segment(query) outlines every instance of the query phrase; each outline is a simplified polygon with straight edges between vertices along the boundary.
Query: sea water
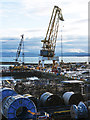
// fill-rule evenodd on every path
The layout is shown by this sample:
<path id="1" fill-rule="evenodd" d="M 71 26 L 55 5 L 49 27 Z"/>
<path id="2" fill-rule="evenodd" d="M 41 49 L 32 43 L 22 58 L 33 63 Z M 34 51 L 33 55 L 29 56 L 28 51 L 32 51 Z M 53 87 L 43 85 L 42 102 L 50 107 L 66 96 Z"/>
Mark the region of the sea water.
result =
<path id="1" fill-rule="evenodd" d="M 63 57 L 63 61 L 66 63 L 73 62 L 88 62 L 88 57 L 86 56 L 82 57 L 78 57 L 75 56 L 71 57 Z M 24 60 L 25 63 L 38 63 L 39 59 L 39 57 L 25 57 Z M 3 57 L 1 58 L 0 56 L 0 62 L 15 62 L 15 57 Z M 45 63 L 52 63 L 52 61 L 50 60 L 46 60 Z M 61 61 L 61 57 L 59 57 L 59 61 Z M 22 61 L 22 58 L 18 59 L 21 61 Z"/>
<path id="2" fill-rule="evenodd" d="M 85 56 L 85 57 L 75 57 L 74 55 L 73 57 L 63 57 L 63 60 L 65 63 L 69 63 L 69 62 L 76 62 L 76 63 L 79 63 L 79 62 L 88 62 L 88 57 Z M 25 57 L 24 60 L 25 63 L 38 63 L 39 60 L 39 57 Z M 15 57 L 2 57 L 2 58 L 0 58 L 0 62 L 15 62 Z M 10 79 L 13 79 L 13 77 L 10 76 L 7 76 L 7 77 L 0 77 L 0 82 L 1 80 L 10 80 Z M 50 60 L 49 61 L 47 60 L 47 61 L 45 61 L 45 63 L 52 63 L 52 61 Z M 61 57 L 59 57 L 59 61 L 61 61 Z M 6 66 L 8 67 L 9 65 L 5 65 Z M 22 61 L 22 58 L 21 58 Z M 3 66 L 4 66 L 4 65 Z"/>

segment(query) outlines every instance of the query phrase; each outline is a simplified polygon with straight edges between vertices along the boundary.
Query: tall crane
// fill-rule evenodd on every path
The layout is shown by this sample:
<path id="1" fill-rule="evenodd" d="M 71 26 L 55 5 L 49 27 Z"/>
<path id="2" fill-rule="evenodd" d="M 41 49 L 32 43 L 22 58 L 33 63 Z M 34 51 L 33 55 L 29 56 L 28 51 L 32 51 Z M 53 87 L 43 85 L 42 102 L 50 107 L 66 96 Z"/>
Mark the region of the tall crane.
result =
<path id="1" fill-rule="evenodd" d="M 22 33 L 21 38 L 21 40 L 18 47 L 16 55 L 16 58 L 15 60 L 17 63 L 20 56 L 22 46 L 23 48 L 22 56 L 23 58 L 22 64 L 24 64 L 24 35 Z"/>
<path id="2" fill-rule="evenodd" d="M 55 55 L 54 51 L 55 53 L 55 49 L 57 37 L 59 24 L 59 20 L 64 21 L 63 16 L 61 10 L 58 6 L 54 6 L 51 17 L 48 28 L 45 39 L 40 42 L 43 42 L 43 47 L 41 48 L 44 48 L 40 51 L 40 55 L 44 57 L 53 57 Z"/>
<path id="3" fill-rule="evenodd" d="M 47 57 L 48 59 L 52 58 L 51 59 L 53 58 L 55 54 L 55 50 L 57 37 L 59 25 L 59 20 L 64 21 L 63 16 L 61 10 L 58 6 L 54 6 L 51 17 L 47 31 L 45 39 L 40 42 L 43 42 L 43 46 L 41 51 L 40 49 L 40 56 L 44 57 L 42 58 Z"/>

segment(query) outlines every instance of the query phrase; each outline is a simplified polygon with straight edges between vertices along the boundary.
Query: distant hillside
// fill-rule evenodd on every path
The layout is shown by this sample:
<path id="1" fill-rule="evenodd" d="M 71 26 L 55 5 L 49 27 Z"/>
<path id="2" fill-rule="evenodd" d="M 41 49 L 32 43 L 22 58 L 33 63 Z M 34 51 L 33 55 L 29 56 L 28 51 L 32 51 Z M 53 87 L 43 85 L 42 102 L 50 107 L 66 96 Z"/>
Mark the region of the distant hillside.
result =
<path id="1" fill-rule="evenodd" d="M 63 56 L 88 56 L 88 53 L 71 53 L 67 52 L 69 53 L 63 53 Z M 1 53 L 2 57 L 15 57 L 16 55 L 16 53 L 15 52 L 11 52 L 7 53 L 8 52 L 3 52 Z M 39 56 L 39 52 L 35 53 L 31 52 L 30 53 L 26 52 L 24 53 L 25 57 L 38 57 Z M 61 56 L 61 54 L 60 53 L 56 53 L 56 56 Z M 22 56 L 21 54 L 20 56 Z"/>
<path id="2" fill-rule="evenodd" d="M 63 53 L 63 56 L 88 56 L 88 53 L 78 53 L 74 52 L 76 53 L 72 52 L 67 52 L 69 53 Z M 61 54 L 58 55 L 61 56 Z"/>

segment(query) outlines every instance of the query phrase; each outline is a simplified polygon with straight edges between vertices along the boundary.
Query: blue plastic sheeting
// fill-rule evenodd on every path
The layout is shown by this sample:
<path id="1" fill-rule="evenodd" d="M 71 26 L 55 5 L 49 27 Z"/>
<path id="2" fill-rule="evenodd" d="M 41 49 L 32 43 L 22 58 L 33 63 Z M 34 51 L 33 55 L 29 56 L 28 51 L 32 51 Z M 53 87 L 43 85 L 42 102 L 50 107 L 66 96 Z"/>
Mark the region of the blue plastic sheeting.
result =
<path id="1" fill-rule="evenodd" d="M 10 88 L 2 88 L 4 89 L 0 89 L 0 102 L 2 102 L 4 98 L 8 97 L 9 96 L 17 95 L 17 93 L 13 90 Z"/>

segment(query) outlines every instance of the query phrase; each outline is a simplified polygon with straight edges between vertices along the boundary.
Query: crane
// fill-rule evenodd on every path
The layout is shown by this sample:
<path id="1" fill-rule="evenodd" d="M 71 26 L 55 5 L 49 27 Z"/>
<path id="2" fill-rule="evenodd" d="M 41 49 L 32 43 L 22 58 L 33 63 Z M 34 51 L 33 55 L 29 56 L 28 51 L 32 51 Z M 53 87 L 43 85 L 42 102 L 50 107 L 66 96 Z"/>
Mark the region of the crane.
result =
<path id="1" fill-rule="evenodd" d="M 21 38 L 16 54 L 15 65 L 14 66 L 10 66 L 9 70 L 10 68 L 10 71 L 16 70 L 15 71 L 17 70 L 22 71 L 25 69 L 28 69 L 26 68 L 28 67 L 24 66 L 24 33 L 23 35 L 22 33 Z M 21 47 L 23 49 L 22 54 L 22 59 L 23 57 L 22 64 L 19 64 L 19 59 L 21 51 Z"/>
<path id="2" fill-rule="evenodd" d="M 43 47 L 41 48 L 44 48 L 40 51 L 40 55 L 44 57 L 53 57 L 55 54 L 54 55 L 56 43 L 58 31 L 59 24 L 59 20 L 64 21 L 61 11 L 61 10 L 58 6 L 54 6 L 53 10 L 49 24 L 45 39 L 40 42 L 43 42 Z"/>
<path id="3" fill-rule="evenodd" d="M 22 64 L 24 64 L 24 34 L 21 35 L 21 40 L 18 47 L 16 55 L 16 59 L 15 60 L 17 64 L 21 51 L 22 46 L 23 48 L 23 53 L 22 54 L 23 60 Z"/>
<path id="4" fill-rule="evenodd" d="M 46 34 L 46 36 L 44 40 L 41 40 L 42 43 L 43 41 L 43 46 L 41 51 L 40 49 L 40 56 L 44 57 L 43 58 L 42 62 L 43 61 L 44 61 L 45 58 L 48 58 L 48 60 L 51 59 L 53 59 L 55 55 L 55 50 L 57 37 L 59 25 L 59 20 L 64 21 L 63 16 L 61 10 L 62 9 L 57 6 L 54 6 L 51 17 L 48 28 Z M 55 61 L 54 59 L 53 61 Z"/>

